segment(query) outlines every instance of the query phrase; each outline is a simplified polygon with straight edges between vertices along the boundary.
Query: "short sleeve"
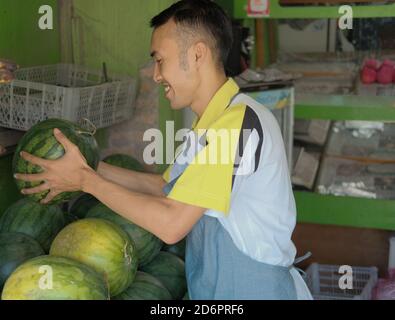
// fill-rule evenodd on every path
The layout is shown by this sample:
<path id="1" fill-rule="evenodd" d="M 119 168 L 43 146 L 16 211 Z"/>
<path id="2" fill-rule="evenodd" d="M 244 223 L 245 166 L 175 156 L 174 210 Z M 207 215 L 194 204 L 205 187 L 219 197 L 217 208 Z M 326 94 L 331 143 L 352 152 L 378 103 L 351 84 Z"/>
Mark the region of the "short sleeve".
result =
<path id="1" fill-rule="evenodd" d="M 228 214 L 230 207 L 235 158 L 239 141 L 240 133 L 245 111 L 245 106 L 240 105 L 239 107 L 233 107 L 229 109 L 208 129 L 206 138 L 207 144 L 195 157 L 178 179 L 168 197 L 174 200 L 204 208 L 213 210 Z"/>
<path id="2" fill-rule="evenodd" d="M 172 165 L 169 165 L 168 167 L 162 175 L 162 177 L 168 184 L 170 181 L 170 174 L 172 167 Z"/>

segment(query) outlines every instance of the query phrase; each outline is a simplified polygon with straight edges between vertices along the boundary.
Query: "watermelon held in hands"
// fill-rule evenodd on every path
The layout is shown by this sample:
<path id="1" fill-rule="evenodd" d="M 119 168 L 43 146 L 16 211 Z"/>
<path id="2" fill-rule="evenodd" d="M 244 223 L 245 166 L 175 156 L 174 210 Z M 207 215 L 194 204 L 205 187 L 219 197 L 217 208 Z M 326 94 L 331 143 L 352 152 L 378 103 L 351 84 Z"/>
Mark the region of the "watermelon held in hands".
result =
<path id="1" fill-rule="evenodd" d="M 128 288 L 122 293 L 114 298 L 116 300 L 172 300 L 172 296 L 166 287 L 159 280 L 152 276 L 144 272 L 138 271 L 136 275 L 135 279 L 129 288 Z"/>
<path id="2" fill-rule="evenodd" d="M 40 256 L 24 263 L 17 268 L 6 281 L 2 295 L 2 300 L 109 300 L 109 291 L 108 286 L 103 275 L 95 271 L 91 268 L 77 261 L 61 257 L 47 256 Z"/>
<path id="3" fill-rule="evenodd" d="M 29 236 L 21 233 L 16 233 L 12 232 L 10 233 L 1 233 L 0 236 L 0 291 L 4 284 L 7 279 L 16 268 L 24 262 L 28 260 L 46 254 L 42 248 L 36 240 Z"/>
<path id="4" fill-rule="evenodd" d="M 145 171 L 144 167 L 139 161 L 132 157 L 128 155 L 122 154 L 115 154 L 107 157 L 103 160 L 104 162 L 114 166 L 120 167 L 126 169 L 140 172 L 144 172 Z"/>
<path id="5" fill-rule="evenodd" d="M 184 296 L 187 289 L 186 277 L 185 272 L 185 265 L 183 260 L 176 256 L 170 253 L 161 251 L 151 263 L 144 267 L 140 270 L 153 276 L 162 282 L 172 295 L 173 299 L 177 300 L 181 300 Z"/>
<path id="6" fill-rule="evenodd" d="M 66 223 L 64 214 L 60 208 L 56 205 L 49 206 L 40 204 L 30 200 L 29 198 L 23 198 L 9 207 L 0 217 L 0 232 L 19 232 L 30 236 L 38 242 L 47 253 L 53 240 L 60 230 L 64 227 Z"/>
<path id="7" fill-rule="evenodd" d="M 65 120 L 53 119 L 49 119 L 33 126 L 22 138 L 19 142 L 14 155 L 13 162 L 13 173 L 32 174 L 42 173 L 42 168 L 26 161 L 20 156 L 20 152 L 24 151 L 41 158 L 51 160 L 55 160 L 60 158 L 64 155 L 65 151 L 62 145 L 55 138 L 53 131 L 56 128 L 60 129 L 67 138 L 78 147 L 81 153 L 85 158 L 90 167 L 96 170 L 100 159 L 98 146 L 93 134 L 88 132 L 76 124 Z M 69 200 L 80 192 L 64 192 L 53 199 L 50 204 L 60 203 Z M 43 182 L 30 182 L 19 180 L 15 180 L 19 190 L 35 187 Z M 45 198 L 49 190 L 27 196 L 38 203 Z"/>
<path id="8" fill-rule="evenodd" d="M 90 194 L 86 193 L 76 199 L 73 203 L 69 209 L 69 213 L 81 219 L 85 218 L 89 210 L 95 206 L 100 203 L 95 197 Z"/>
<path id="9" fill-rule="evenodd" d="M 153 260 L 160 251 L 163 245 L 163 242 L 153 234 L 117 214 L 106 206 L 101 203 L 91 209 L 88 213 L 86 218 L 99 218 L 103 219 L 108 220 L 115 223 L 123 229 L 130 237 L 133 241 L 136 247 L 139 265 L 141 267 L 147 264 Z"/>
<path id="10" fill-rule="evenodd" d="M 50 255 L 64 257 L 72 259 L 88 265 L 98 272 L 104 275 L 108 282 L 111 296 L 117 295 L 121 293 L 130 286 L 134 279 L 137 269 L 138 262 L 136 250 L 134 244 L 127 234 L 117 225 L 109 221 L 101 219 L 83 219 L 75 222 L 64 228 L 57 236 L 53 242 L 50 251 Z"/>

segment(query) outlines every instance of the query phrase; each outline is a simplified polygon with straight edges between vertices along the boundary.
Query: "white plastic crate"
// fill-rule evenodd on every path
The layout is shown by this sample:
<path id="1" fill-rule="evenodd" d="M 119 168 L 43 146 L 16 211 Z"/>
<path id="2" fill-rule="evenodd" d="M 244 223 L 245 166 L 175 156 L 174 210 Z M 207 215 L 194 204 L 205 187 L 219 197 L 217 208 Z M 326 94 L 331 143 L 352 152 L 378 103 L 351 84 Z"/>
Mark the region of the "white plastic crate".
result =
<path id="1" fill-rule="evenodd" d="M 325 265 L 314 263 L 313 262 L 306 271 L 306 282 L 315 300 L 371 300 L 372 296 L 372 290 L 376 285 L 378 278 L 378 271 L 376 267 L 352 267 L 353 274 L 353 289 L 348 289 L 342 290 L 339 286 L 339 279 L 345 274 L 340 274 L 339 271 L 340 266 L 336 265 Z"/>
<path id="2" fill-rule="evenodd" d="M 20 69 L 15 73 L 16 79 L 8 84 L 0 85 L 0 126 L 18 130 L 27 130 L 38 122 L 51 118 L 59 118 L 79 123 L 84 118 L 88 119 L 98 128 L 107 127 L 131 118 L 135 107 L 137 88 L 136 80 L 126 76 L 108 75 L 108 81 L 104 82 L 104 74 L 100 71 L 96 71 L 80 66 L 68 64 L 57 64 Z"/>

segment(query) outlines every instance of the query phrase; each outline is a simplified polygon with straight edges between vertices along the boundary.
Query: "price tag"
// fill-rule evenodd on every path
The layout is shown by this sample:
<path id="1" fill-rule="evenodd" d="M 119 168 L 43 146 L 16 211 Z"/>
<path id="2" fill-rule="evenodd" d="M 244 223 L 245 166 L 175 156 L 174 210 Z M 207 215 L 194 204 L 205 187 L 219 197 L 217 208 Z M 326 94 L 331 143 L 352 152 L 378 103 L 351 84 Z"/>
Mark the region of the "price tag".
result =
<path id="1" fill-rule="evenodd" d="M 248 0 L 247 13 L 248 17 L 255 17 L 253 18 L 262 17 L 266 17 L 270 16 L 269 0 Z"/>

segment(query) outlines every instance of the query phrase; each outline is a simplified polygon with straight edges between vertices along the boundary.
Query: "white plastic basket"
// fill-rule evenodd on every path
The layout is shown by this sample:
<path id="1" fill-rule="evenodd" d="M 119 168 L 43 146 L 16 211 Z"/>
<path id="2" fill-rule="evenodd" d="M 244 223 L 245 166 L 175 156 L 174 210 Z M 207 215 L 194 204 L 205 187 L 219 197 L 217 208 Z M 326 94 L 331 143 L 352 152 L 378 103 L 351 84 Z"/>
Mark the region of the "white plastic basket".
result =
<path id="1" fill-rule="evenodd" d="M 15 73 L 16 79 L 8 84 L 0 85 L 0 126 L 13 129 L 26 131 L 36 123 L 51 118 L 59 118 L 79 123 L 84 118 L 88 119 L 98 128 L 107 127 L 131 118 L 134 112 L 137 89 L 137 84 L 135 79 L 126 76 L 108 75 L 109 79 L 106 83 L 102 71 L 96 71 L 80 66 L 68 64 L 57 64 L 20 69 Z"/>
<path id="2" fill-rule="evenodd" d="M 340 266 L 336 265 L 325 265 L 314 263 L 313 262 L 306 271 L 306 282 L 315 300 L 371 300 L 372 296 L 372 290 L 376 285 L 378 278 L 378 271 L 376 267 L 352 267 L 353 285 L 353 289 L 341 289 L 339 285 L 339 279 L 345 274 L 340 274 L 339 271 Z"/>

